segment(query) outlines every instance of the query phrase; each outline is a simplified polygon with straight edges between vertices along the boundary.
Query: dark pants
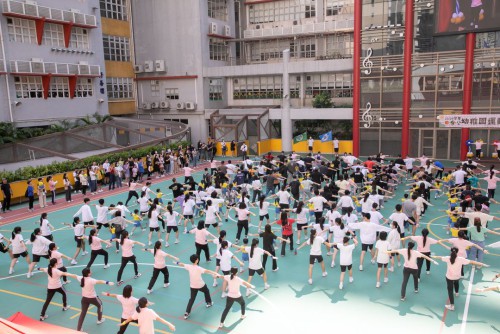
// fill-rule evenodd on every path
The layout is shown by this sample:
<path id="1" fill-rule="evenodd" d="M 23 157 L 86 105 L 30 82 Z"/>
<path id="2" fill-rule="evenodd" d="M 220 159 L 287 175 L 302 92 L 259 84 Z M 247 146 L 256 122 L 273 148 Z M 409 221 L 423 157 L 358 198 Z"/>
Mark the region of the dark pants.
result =
<path id="1" fill-rule="evenodd" d="M 266 253 L 264 253 L 263 258 L 262 265 L 264 269 L 265 269 L 268 256 Z M 274 270 L 278 268 L 277 261 L 277 260 L 273 258 L 272 262 L 273 260 L 272 269 Z M 276 254 L 274 249 L 270 250 L 267 250 L 268 252 L 272 254 L 272 255 L 274 258 Z"/>
<path id="2" fill-rule="evenodd" d="M 196 254 L 200 259 L 201 251 L 203 250 L 205 254 L 206 260 L 209 261 L 210 259 L 209 249 L 208 244 L 200 244 L 195 242 L 196 250 Z"/>
<path id="3" fill-rule="evenodd" d="M 81 311 L 80 316 L 78 322 L 77 330 L 80 331 L 82 327 L 83 323 L 89 307 L 91 306 L 89 305 L 94 305 L 97 309 L 98 316 L 98 320 L 102 320 L 102 303 L 99 297 L 92 298 L 82 297 L 81 302 Z"/>
<path id="4" fill-rule="evenodd" d="M 100 250 L 93 250 L 91 251 L 91 255 L 89 263 L 87 264 L 87 268 L 90 268 L 91 266 L 94 262 L 97 256 L 100 255 L 104 256 L 104 264 L 107 265 L 108 263 L 108 253 L 107 251 L 103 249 L 98 249 Z"/>
<path id="5" fill-rule="evenodd" d="M 186 313 L 190 313 L 195 300 L 197 295 L 199 291 L 203 292 L 205 297 L 205 301 L 207 304 L 212 303 L 212 302 L 209 290 L 206 284 L 203 287 L 198 289 L 194 288 L 190 288 L 190 298 L 186 309 Z"/>
<path id="6" fill-rule="evenodd" d="M 131 200 L 134 196 L 137 199 L 139 199 L 139 197 L 136 191 L 129 191 L 127 201 L 126 199 L 125 206 L 129 205 L 128 204 L 129 200 Z"/>
<path id="7" fill-rule="evenodd" d="M 120 328 L 118 332 L 116 333 L 119 334 L 124 334 L 129 324 L 128 322 L 127 324 L 126 324 L 122 326 L 120 326 Z M 128 319 L 121 318 L 121 323 L 122 323 L 126 320 Z M 138 321 L 137 320 L 133 320 L 130 322 L 138 323 Z"/>
<path id="8" fill-rule="evenodd" d="M 124 269 L 128 262 L 132 262 L 134 265 L 134 269 L 135 275 L 138 275 L 138 267 L 135 256 L 130 256 L 132 257 L 122 257 L 121 264 L 117 276 L 117 281 L 120 282 L 121 280 L 122 274 Z"/>
<path id="9" fill-rule="evenodd" d="M 47 289 L 47 295 L 46 300 L 42 308 L 41 312 L 41 316 L 45 316 L 45 313 L 52 299 L 56 292 L 61 294 L 62 295 L 63 305 L 65 308 L 67 305 L 67 296 L 65 290 L 61 287 L 62 288 L 52 289 Z"/>
<path id="10" fill-rule="evenodd" d="M 244 315 L 245 313 L 245 302 L 242 296 L 235 298 L 227 297 L 226 306 L 222 314 L 221 319 L 221 323 L 223 323 L 229 311 L 234 303 L 235 302 L 239 303 L 241 307 L 241 314 Z"/>
<path id="11" fill-rule="evenodd" d="M 70 201 L 72 200 L 71 195 L 71 188 L 67 187 L 69 188 L 65 190 L 65 197 L 66 201 Z"/>
<path id="12" fill-rule="evenodd" d="M 244 220 L 246 221 L 238 221 L 237 226 L 237 230 L 236 239 L 239 240 L 241 235 L 242 230 L 244 229 L 245 231 L 245 238 L 248 234 L 248 228 L 249 230 L 248 224 L 248 220 Z"/>
<path id="13" fill-rule="evenodd" d="M 163 272 L 164 278 L 164 284 L 168 284 L 169 282 L 169 272 L 167 267 L 165 267 L 160 269 L 158 268 L 153 268 L 153 274 L 148 286 L 148 290 L 152 290 L 153 287 L 161 271 L 162 274 Z"/>
<path id="14" fill-rule="evenodd" d="M 6 196 L 3 201 L 2 206 L 2 211 L 5 212 L 6 210 L 10 210 L 11 196 Z"/>
<path id="15" fill-rule="evenodd" d="M 109 179 L 109 185 L 108 190 L 110 190 L 115 189 L 116 179 L 116 178 L 115 174 L 110 174 Z"/>
<path id="16" fill-rule="evenodd" d="M 420 278 L 421 272 L 421 268 L 422 270 L 424 259 L 426 262 L 426 271 L 430 271 L 431 263 L 430 261 L 421 257 L 417 259 L 418 273 L 418 278 Z M 422 252 L 422 254 L 430 257 L 432 253 L 428 252 Z"/>
<path id="17" fill-rule="evenodd" d="M 405 267 L 403 271 L 403 280 L 401 290 L 401 296 L 403 299 L 406 295 L 406 289 L 410 275 L 412 275 L 414 280 L 414 288 L 416 292 L 418 289 L 418 270 Z"/>
<path id="18" fill-rule="evenodd" d="M 52 204 L 53 204 L 57 203 L 55 202 L 56 196 L 56 191 L 54 190 L 55 191 L 51 191 L 51 200 Z"/>
<path id="19" fill-rule="evenodd" d="M 489 199 L 494 198 L 495 194 L 495 189 L 488 189 L 488 197 Z"/>
<path id="20" fill-rule="evenodd" d="M 29 203 L 29 209 L 32 210 L 34 205 L 34 200 L 35 200 L 34 196 L 30 196 L 28 197 Z"/>
<path id="21" fill-rule="evenodd" d="M 294 248 L 293 243 L 293 234 L 287 236 L 283 235 L 282 238 L 286 240 L 286 239 L 290 239 L 290 249 L 292 252 Z M 283 257 L 285 254 L 286 244 L 288 244 L 284 241 L 282 241 L 281 254 Z"/>
<path id="22" fill-rule="evenodd" d="M 57 268 L 57 269 L 63 272 L 67 272 L 67 268 L 63 266 L 59 268 Z M 67 278 L 68 277 L 64 276 L 62 278 L 64 282 L 67 282 Z"/>
<path id="23" fill-rule="evenodd" d="M 258 201 L 262 192 L 261 191 L 261 190 L 253 190 L 253 193 L 251 202 L 254 203 L 255 203 L 256 198 Z"/>
<path id="24" fill-rule="evenodd" d="M 459 291 L 459 280 L 450 280 L 447 278 L 446 277 L 448 295 L 450 302 L 451 305 L 454 305 L 454 292 L 458 293 Z"/>

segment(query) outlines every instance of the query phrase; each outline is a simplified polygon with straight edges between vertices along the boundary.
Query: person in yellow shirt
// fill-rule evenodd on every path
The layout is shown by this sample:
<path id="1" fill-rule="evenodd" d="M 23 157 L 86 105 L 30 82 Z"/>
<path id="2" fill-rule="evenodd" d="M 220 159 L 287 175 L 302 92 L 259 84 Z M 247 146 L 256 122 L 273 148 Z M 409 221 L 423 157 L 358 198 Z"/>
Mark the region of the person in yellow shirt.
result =
<path id="1" fill-rule="evenodd" d="M 163 194 L 159 188 L 157 189 L 156 190 L 156 198 L 157 198 L 159 203 L 162 204 L 163 204 L 163 199 L 162 201 Z"/>
<path id="2" fill-rule="evenodd" d="M 142 220 L 143 220 L 138 209 L 135 209 L 132 215 L 133 224 L 134 226 L 130 234 L 131 235 L 133 235 L 137 227 L 141 228 L 142 231 L 146 231 L 145 230 L 142 226 Z"/>

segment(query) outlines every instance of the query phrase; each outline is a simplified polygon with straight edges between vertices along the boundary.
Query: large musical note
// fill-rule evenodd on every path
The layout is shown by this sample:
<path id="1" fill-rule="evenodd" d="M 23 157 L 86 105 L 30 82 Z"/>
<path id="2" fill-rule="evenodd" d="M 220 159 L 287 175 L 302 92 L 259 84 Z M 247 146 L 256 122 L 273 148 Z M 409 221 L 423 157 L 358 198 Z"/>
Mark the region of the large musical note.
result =
<path id="1" fill-rule="evenodd" d="M 367 55 L 366 56 L 363 60 L 362 64 L 365 69 L 365 71 L 364 71 L 366 75 L 370 75 L 372 71 L 373 63 L 370 59 L 373 53 L 373 49 L 371 48 L 370 47 L 367 51 Z"/>
<path id="2" fill-rule="evenodd" d="M 373 120 L 373 116 L 371 114 L 371 104 L 372 103 L 368 102 L 366 104 L 366 110 L 363 112 L 362 117 L 362 121 L 365 122 L 364 127 L 369 129 Z"/>

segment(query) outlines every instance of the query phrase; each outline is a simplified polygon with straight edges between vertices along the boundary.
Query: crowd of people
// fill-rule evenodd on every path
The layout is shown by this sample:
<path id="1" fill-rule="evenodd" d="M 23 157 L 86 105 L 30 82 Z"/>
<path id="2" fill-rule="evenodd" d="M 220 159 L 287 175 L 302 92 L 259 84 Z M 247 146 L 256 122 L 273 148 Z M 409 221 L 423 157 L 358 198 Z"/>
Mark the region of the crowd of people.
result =
<path id="1" fill-rule="evenodd" d="M 498 203 L 494 200 L 498 172 L 493 166 L 488 169 L 472 160 L 459 162 L 454 169 L 445 169 L 443 164 L 424 156 L 419 158 L 386 156 L 381 153 L 363 160 L 350 154 L 335 155 L 331 161 L 319 154 L 268 154 L 252 160 L 245 153 L 242 160 L 214 160 L 214 141 L 173 151 L 153 152 L 143 160 L 133 159 L 124 162 L 96 164 L 83 171 L 75 171 L 75 184 L 65 178 L 66 200 L 71 202 L 74 191 L 81 191 L 84 196 L 83 205 L 74 215 L 70 226 L 73 230 L 75 249 L 59 250 L 47 212 L 41 212 L 39 225 L 26 241 L 21 226 L 15 226 L 10 238 L 0 235 L 1 251 L 11 256 L 9 274 L 13 274 L 21 257 L 28 262 L 27 278 L 31 277 L 37 266 L 48 275 L 47 299 L 40 313 L 40 320 L 45 321 L 49 304 L 56 292 L 63 296 L 63 311 L 69 309 L 64 285 L 75 279 L 82 289 L 82 308 L 77 329 L 81 330 L 89 305 L 95 305 L 98 311 L 98 323 L 104 322 L 102 302 L 95 289 L 95 285 L 102 284 L 123 286 L 122 294 L 103 293 L 106 297 L 115 298 L 124 306 L 119 333 L 124 333 L 130 322 L 138 322 L 141 333 L 153 333 L 156 319 L 175 331 L 175 326 L 152 310 L 146 296 L 139 299 L 133 296 L 133 284 L 125 284 L 122 277 L 129 262 L 133 265 L 133 279 L 142 277 L 134 252 L 143 251 L 152 254 L 153 272 L 146 291 L 147 296 L 153 292 L 158 278 L 162 273 L 164 289 L 170 287 L 167 257 L 189 273 L 190 298 L 183 317 L 189 319 L 198 291 L 203 293 L 207 309 L 213 305 L 209 289 L 202 276 L 209 275 L 213 278 L 213 288 L 222 283 L 221 297 L 227 300 L 220 321 L 220 327 L 224 327 L 227 314 L 235 302 L 241 306 L 241 318 L 245 317 L 246 304 L 240 289 L 245 286 L 247 297 L 256 291 L 252 281 L 255 274 L 261 277 L 266 291 L 272 283 L 266 272 L 267 259 L 272 259 L 272 271 L 279 271 L 278 261 L 287 267 L 286 259 L 278 260 L 277 249 L 284 258 L 288 249 L 295 254 L 303 248 L 309 248 L 307 284 L 313 284 L 313 271 L 316 264 L 320 265 L 323 278 L 329 274 L 325 262 L 330 258 L 330 268 L 340 266 L 339 289 L 344 289 L 345 272 L 349 274 L 349 283 L 354 282 L 353 251 L 361 247 L 358 271 L 364 272 L 365 259 L 378 266 L 373 285 L 377 288 L 389 283 L 389 273 L 402 266 L 401 300 L 405 302 L 408 281 L 412 276 L 414 292 L 418 294 L 425 261 L 425 273 L 430 274 L 431 264 L 439 260 L 446 264 L 446 285 L 449 301 L 444 307 L 455 311 L 454 299 L 458 294 L 458 282 L 464 275 L 464 265 L 485 266 L 486 234 L 500 235 L 489 223 L 500 219 L 490 214 L 489 203 Z M 445 231 L 451 238 L 434 240 L 421 222 L 429 207 L 435 205 L 441 206 L 448 217 Z M 122 257 L 114 282 L 95 279 L 92 264 L 103 259 L 103 270 L 108 270 L 112 248 Z M 105 186 L 110 189 L 128 185 L 128 199 L 108 205 L 106 197 L 93 204 L 89 195 L 96 194 Z M 183 261 L 169 252 L 170 242 L 179 243 L 181 231 L 186 235 L 182 241 L 192 238 L 193 254 Z M 184 176 L 175 175 L 166 189 L 151 189 L 153 178 L 182 172 Z M 75 266 L 89 252 L 89 261 L 79 276 L 69 272 L 63 263 L 65 259 Z M 384 217 L 379 209 L 394 205 L 394 211 L 389 217 Z M 40 192 L 40 183 L 29 184 L 27 193 Z M 394 199 L 398 188 L 404 188 L 404 197 Z M 236 146 L 224 144 L 222 151 L 226 155 L 225 146 L 235 152 Z M 235 236 L 227 235 L 230 227 L 235 227 Z M 437 199 L 446 196 L 446 207 Z M 55 190 L 51 195 L 52 204 L 56 202 Z M 203 252 L 205 267 L 199 266 Z M 209 160 L 206 165 L 197 166 L 203 160 Z M 486 189 L 481 188 L 481 181 L 487 185 Z"/>

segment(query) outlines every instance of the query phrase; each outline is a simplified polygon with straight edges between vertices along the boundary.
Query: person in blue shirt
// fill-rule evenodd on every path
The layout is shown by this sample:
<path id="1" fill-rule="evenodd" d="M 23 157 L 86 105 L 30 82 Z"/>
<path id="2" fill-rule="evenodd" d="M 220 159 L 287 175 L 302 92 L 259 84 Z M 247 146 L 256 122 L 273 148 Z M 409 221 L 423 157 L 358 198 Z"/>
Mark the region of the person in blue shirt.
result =
<path id="1" fill-rule="evenodd" d="M 29 207 L 28 211 L 30 211 L 30 212 L 34 210 L 33 208 L 34 200 L 34 188 L 32 184 L 32 180 L 31 179 L 27 181 L 26 197 L 28 198 L 29 202 Z"/>
<path id="2" fill-rule="evenodd" d="M 441 162 L 436 160 L 436 161 L 433 162 L 436 167 L 440 168 L 437 172 L 435 176 L 435 178 L 442 178 L 443 176 L 444 166 Z"/>

